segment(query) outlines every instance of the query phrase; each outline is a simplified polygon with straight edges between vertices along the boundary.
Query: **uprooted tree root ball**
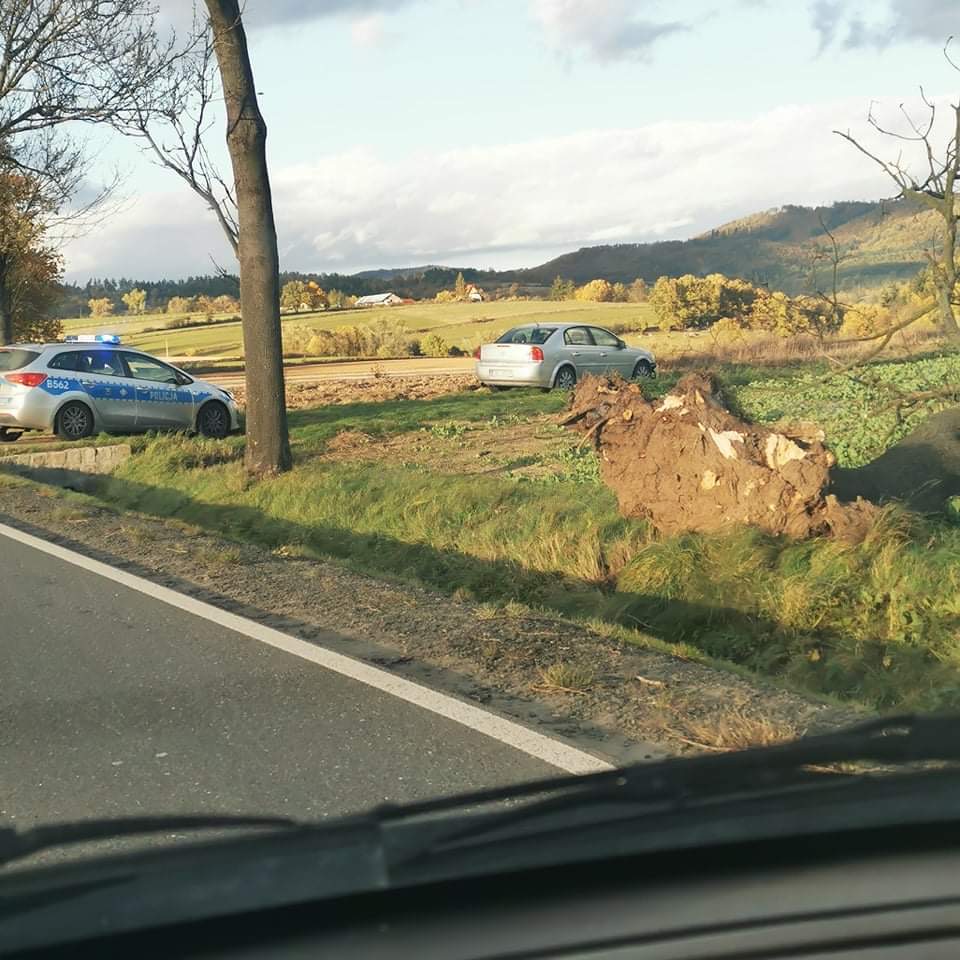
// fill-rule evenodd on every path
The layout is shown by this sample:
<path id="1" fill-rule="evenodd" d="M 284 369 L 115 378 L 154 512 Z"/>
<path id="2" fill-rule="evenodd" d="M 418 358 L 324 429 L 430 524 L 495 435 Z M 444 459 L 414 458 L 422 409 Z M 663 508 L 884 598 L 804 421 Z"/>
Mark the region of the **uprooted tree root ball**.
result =
<path id="1" fill-rule="evenodd" d="M 835 458 L 816 435 L 773 431 L 741 420 L 723 406 L 715 379 L 710 374 L 697 373 L 686 376 L 662 399 L 647 401 L 638 385 L 616 378 L 586 377 L 577 385 L 569 408 L 558 421 L 583 433 L 594 444 L 601 461 L 601 477 L 616 495 L 623 515 L 647 519 L 664 534 L 721 531 L 740 524 L 753 525 L 773 534 L 784 534 L 797 538 L 829 534 L 848 540 L 861 540 L 876 519 L 878 507 L 861 499 L 846 504 L 825 493 Z"/>

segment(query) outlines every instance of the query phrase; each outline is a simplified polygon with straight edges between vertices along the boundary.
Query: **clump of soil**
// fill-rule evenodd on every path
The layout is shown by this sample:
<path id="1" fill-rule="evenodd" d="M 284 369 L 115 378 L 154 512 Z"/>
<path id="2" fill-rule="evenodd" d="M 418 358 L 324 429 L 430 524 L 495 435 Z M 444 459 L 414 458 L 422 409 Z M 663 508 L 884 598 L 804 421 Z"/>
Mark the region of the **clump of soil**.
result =
<path id="1" fill-rule="evenodd" d="M 738 524 L 752 525 L 769 532 L 802 538 L 829 533 L 847 540 L 861 540 L 872 525 L 878 508 L 862 500 L 846 505 L 826 493 L 835 459 L 819 439 L 812 439 L 808 431 L 780 432 L 743 421 L 725 408 L 713 376 L 696 372 L 685 377 L 662 399 L 646 401 L 639 386 L 619 379 L 587 377 L 577 385 L 569 411 L 562 415 L 559 422 L 580 431 L 594 443 L 601 460 L 601 477 L 617 496 L 623 515 L 649 519 L 663 534 L 722 531 Z"/>

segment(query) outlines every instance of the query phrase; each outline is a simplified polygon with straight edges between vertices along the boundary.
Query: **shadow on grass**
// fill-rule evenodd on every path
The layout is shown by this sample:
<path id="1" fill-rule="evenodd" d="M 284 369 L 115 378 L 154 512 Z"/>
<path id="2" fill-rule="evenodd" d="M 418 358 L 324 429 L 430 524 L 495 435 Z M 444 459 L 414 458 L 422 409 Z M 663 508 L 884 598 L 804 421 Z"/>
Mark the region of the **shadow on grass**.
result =
<path id="1" fill-rule="evenodd" d="M 898 680 L 883 668 L 888 645 L 846 636 L 823 627 L 802 631 L 788 630 L 776 621 L 736 607 L 668 598 L 658 594 L 604 589 L 560 571 L 536 571 L 512 561 L 484 559 L 464 553 L 332 525 L 299 523 L 270 516 L 252 506 L 201 502 L 178 490 L 117 478 L 90 477 L 80 485 L 69 484 L 113 507 L 124 507 L 162 519 L 175 517 L 216 535 L 273 549 L 293 546 L 307 558 L 333 558 L 362 573 L 422 583 L 447 594 L 461 589 L 477 600 L 499 602 L 514 600 L 567 616 L 597 619 L 634 629 L 663 642 L 668 650 L 681 643 L 700 650 L 710 658 L 738 665 L 757 673 L 784 679 L 796 686 L 880 707 L 909 706 L 926 709 L 960 704 L 960 669 L 937 661 L 926 648 L 898 647 L 898 666 L 911 680 Z"/>
<path id="2" fill-rule="evenodd" d="M 960 494 L 960 408 L 951 408 L 931 417 L 876 459 L 860 468 L 834 469 L 831 490 L 842 500 L 852 500 L 859 496 L 880 504 L 895 499 L 918 512 L 934 513 L 942 510 L 946 499 Z"/>

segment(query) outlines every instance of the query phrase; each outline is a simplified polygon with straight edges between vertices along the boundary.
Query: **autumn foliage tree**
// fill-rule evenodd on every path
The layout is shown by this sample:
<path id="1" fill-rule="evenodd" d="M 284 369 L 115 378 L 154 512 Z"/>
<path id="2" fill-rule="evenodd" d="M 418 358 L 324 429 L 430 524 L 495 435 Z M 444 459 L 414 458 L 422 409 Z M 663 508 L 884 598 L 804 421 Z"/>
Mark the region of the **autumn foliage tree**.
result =
<path id="1" fill-rule="evenodd" d="M 292 313 L 304 310 L 316 310 L 323 309 L 327 304 L 327 296 L 320 286 L 314 281 L 291 280 L 286 283 L 281 290 L 280 301 L 281 310 L 286 313 Z"/>
<path id="2" fill-rule="evenodd" d="M 101 298 L 93 298 L 88 301 L 88 307 L 91 317 L 105 317 L 113 315 L 114 309 L 114 303 L 108 298 L 105 297 Z"/>
<path id="3" fill-rule="evenodd" d="M 595 279 L 575 289 L 575 299 L 584 301 L 601 302 L 608 302 L 614 300 L 614 287 L 610 282 L 604 279 Z"/>
<path id="4" fill-rule="evenodd" d="M 558 275 L 553 281 L 550 291 L 549 298 L 554 301 L 564 301 L 574 299 L 575 291 L 575 284 L 573 280 L 566 279 Z"/>
<path id="5" fill-rule="evenodd" d="M 146 291 L 135 287 L 120 297 L 124 303 L 129 314 L 140 315 L 145 312 L 146 298 Z"/>
<path id="6" fill-rule="evenodd" d="M 14 167 L 0 167 L 0 344 L 21 340 L 54 339 L 59 334 L 60 324 L 49 316 L 58 294 L 58 284 L 62 277 L 62 260 L 54 245 L 48 239 L 49 216 L 53 213 L 53 205 L 40 180 Z"/>
<path id="7" fill-rule="evenodd" d="M 832 304 L 818 297 L 789 297 L 784 293 L 755 286 L 746 281 L 715 273 L 702 278 L 690 274 L 679 277 L 662 277 L 657 280 L 649 299 L 661 326 L 670 329 L 706 328 L 723 321 L 726 329 L 755 330 L 786 336 L 802 333 L 824 335 L 835 331 L 839 323 Z"/>

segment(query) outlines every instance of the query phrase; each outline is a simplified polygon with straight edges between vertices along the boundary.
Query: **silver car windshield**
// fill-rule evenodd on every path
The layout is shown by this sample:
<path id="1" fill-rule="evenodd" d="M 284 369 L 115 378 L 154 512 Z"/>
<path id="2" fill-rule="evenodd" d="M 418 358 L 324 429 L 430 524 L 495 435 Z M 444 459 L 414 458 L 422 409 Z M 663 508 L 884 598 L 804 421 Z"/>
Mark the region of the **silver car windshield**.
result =
<path id="1" fill-rule="evenodd" d="M 503 334 L 496 342 L 501 343 L 531 344 L 540 345 L 544 344 L 554 332 L 556 328 L 534 327 L 516 327 Z"/>

